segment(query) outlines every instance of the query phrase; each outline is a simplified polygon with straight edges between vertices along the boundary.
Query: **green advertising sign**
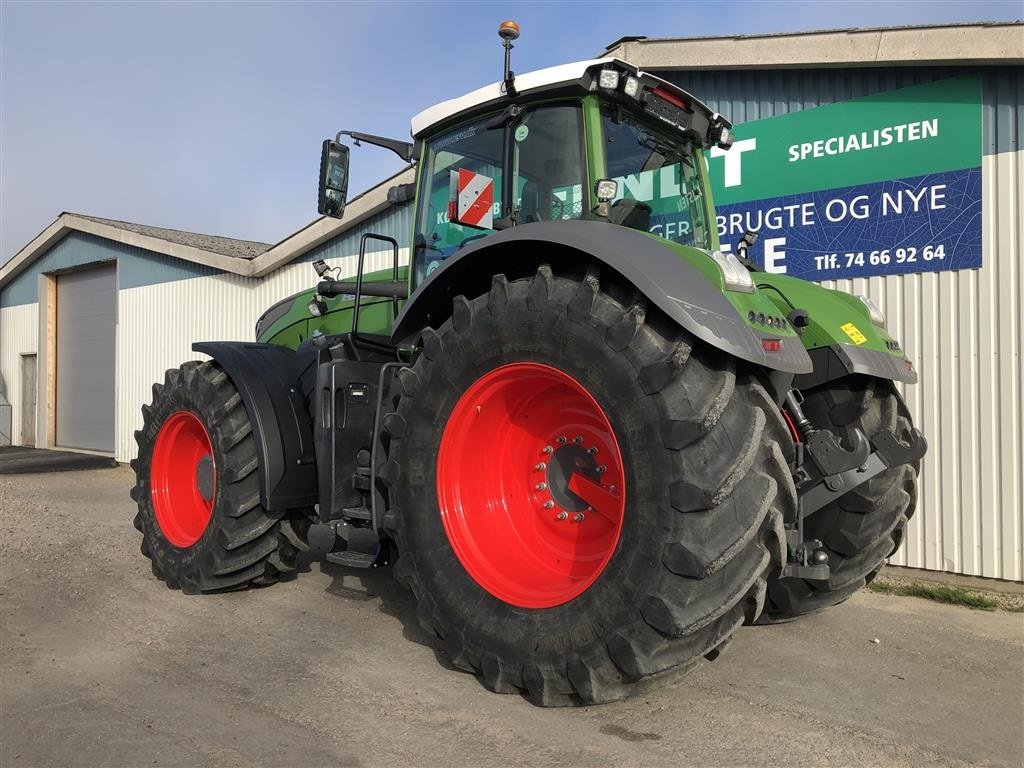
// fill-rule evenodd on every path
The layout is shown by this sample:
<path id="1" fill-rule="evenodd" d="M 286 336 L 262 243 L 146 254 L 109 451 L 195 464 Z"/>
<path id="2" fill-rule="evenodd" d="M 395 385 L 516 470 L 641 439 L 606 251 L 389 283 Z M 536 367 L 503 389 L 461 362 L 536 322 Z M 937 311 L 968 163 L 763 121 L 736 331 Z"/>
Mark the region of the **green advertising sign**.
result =
<path id="1" fill-rule="evenodd" d="M 711 149 L 708 163 L 716 205 L 718 234 L 724 250 L 733 247 L 748 229 L 759 233 L 759 241 L 749 255 L 769 272 L 784 273 L 812 280 L 823 280 L 981 267 L 981 80 L 977 75 L 949 79 L 737 125 L 731 150 Z"/>
<path id="2" fill-rule="evenodd" d="M 716 203 L 720 205 L 868 183 L 980 166 L 981 140 L 980 111 L 981 77 L 969 75 L 736 125 L 734 146 L 728 151 L 712 149 L 709 160 Z"/>

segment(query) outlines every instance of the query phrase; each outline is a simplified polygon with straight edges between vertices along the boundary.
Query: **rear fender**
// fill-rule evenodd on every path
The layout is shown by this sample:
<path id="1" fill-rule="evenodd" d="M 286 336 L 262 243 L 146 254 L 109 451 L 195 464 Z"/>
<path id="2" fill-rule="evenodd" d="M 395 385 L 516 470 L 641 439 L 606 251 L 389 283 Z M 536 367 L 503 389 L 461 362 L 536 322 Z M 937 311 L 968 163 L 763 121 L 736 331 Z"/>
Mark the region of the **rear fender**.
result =
<path id="1" fill-rule="evenodd" d="M 222 367 L 238 390 L 251 423 L 257 449 L 261 504 L 268 510 L 278 510 L 312 505 L 318 501 L 317 471 L 312 423 L 298 381 L 296 354 L 293 350 L 277 345 L 237 342 L 204 342 L 192 344 L 192 349 L 210 356 Z"/>
<path id="2" fill-rule="evenodd" d="M 391 340 L 397 344 L 411 344 L 425 326 L 438 327 L 451 315 L 453 298 L 459 294 L 471 297 L 488 292 L 493 275 L 501 273 L 511 280 L 532 274 L 540 264 L 549 264 L 555 272 L 580 272 L 589 264 L 617 274 L 679 325 L 707 343 L 734 356 L 769 369 L 791 373 L 808 373 L 813 367 L 799 338 L 789 329 L 777 331 L 752 327 L 745 314 L 779 313 L 769 298 L 755 294 L 734 294 L 731 301 L 724 292 L 718 267 L 705 255 L 639 231 L 601 221 L 573 220 L 520 225 L 480 239 L 447 258 L 413 293 L 397 319 Z M 779 351 L 766 352 L 762 340 L 779 339 Z"/>
<path id="3" fill-rule="evenodd" d="M 807 311 L 809 323 L 801 338 L 814 365 L 814 371 L 795 377 L 794 386 L 803 389 L 819 386 L 851 374 L 860 374 L 907 383 L 917 383 L 917 375 L 908 357 L 896 339 L 883 327 L 874 323 L 865 304 L 855 296 L 792 277 L 758 272 L 754 276 L 759 288 L 785 313 L 795 307 Z"/>

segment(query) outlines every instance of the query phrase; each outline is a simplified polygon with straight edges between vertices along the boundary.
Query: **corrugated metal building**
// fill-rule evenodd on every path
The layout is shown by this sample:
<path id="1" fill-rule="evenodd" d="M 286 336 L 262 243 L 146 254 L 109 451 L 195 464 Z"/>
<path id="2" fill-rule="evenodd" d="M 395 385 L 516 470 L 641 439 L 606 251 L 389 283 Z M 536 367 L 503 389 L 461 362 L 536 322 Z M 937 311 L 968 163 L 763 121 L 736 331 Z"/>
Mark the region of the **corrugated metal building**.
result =
<path id="1" fill-rule="evenodd" d="M 1021 261 L 1024 220 L 1024 66 L 1024 26 L 995 24 L 892 30 L 855 30 L 745 38 L 672 40 L 626 39 L 610 46 L 608 52 L 669 79 L 702 99 L 737 125 L 966 75 L 981 76 L 982 266 L 972 269 L 825 281 L 829 287 L 870 296 L 885 314 L 888 330 L 903 343 L 920 375 L 920 384 L 901 387 L 915 422 L 929 438 L 930 449 L 923 466 L 918 510 L 892 563 L 911 567 L 1018 581 L 1024 580 L 1024 363 L 1021 356 L 1024 321 L 1024 266 Z"/>
<path id="2" fill-rule="evenodd" d="M 979 75 L 982 83 L 982 251 L 980 268 L 833 281 L 834 287 L 871 296 L 882 308 L 893 336 L 902 339 L 921 376 L 921 384 L 904 388 L 909 408 L 932 445 L 922 473 L 919 509 L 893 562 L 913 567 L 1019 581 L 1024 580 L 1024 479 L 1021 338 L 1024 273 L 1020 263 L 1024 210 L 1021 204 L 1023 171 L 1021 103 L 1024 98 L 1022 25 L 974 25 L 903 30 L 859 30 L 760 37 L 651 40 L 624 37 L 608 51 L 677 83 L 738 124 L 965 75 Z M 0 371 L 11 405 L 10 440 L 59 447 L 65 435 L 58 420 L 60 400 L 75 385 L 61 375 L 58 302 L 71 290 L 82 270 L 95 270 L 93 285 L 109 282 L 111 308 L 98 322 L 110 322 L 107 343 L 114 370 L 93 372 L 97 387 L 110 386 L 109 442 L 74 447 L 112 452 L 120 462 L 133 458 L 140 403 L 150 400 L 150 386 L 168 368 L 193 357 L 191 342 L 206 339 L 251 339 L 256 318 L 270 304 L 315 282 L 309 263 L 321 257 L 353 273 L 360 234 L 372 230 L 408 242 L 411 208 L 387 206 L 387 187 L 412 180 L 408 170 L 350 202 L 343 222 L 321 219 L 273 246 L 64 214 L 0 270 Z M 374 269 L 384 267 L 385 253 L 370 260 Z"/>

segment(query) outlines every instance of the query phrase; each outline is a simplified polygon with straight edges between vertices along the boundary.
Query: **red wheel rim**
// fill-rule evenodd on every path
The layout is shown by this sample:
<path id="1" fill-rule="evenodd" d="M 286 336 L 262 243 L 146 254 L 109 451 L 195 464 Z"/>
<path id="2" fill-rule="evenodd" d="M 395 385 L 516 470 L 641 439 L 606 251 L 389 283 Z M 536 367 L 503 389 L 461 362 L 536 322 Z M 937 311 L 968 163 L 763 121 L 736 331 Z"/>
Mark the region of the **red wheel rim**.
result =
<path id="1" fill-rule="evenodd" d="M 554 367 L 537 363 L 514 363 L 494 369 L 477 380 L 459 399 L 444 429 L 438 457 L 437 492 L 443 525 L 454 552 L 471 577 L 492 596 L 518 607 L 547 609 L 578 597 L 596 581 L 610 560 L 619 541 L 625 508 L 623 462 L 614 431 L 599 404 L 578 381 Z"/>
<path id="2" fill-rule="evenodd" d="M 180 411 L 174 413 L 166 420 L 156 438 L 150 468 L 151 497 L 156 519 L 162 533 L 171 544 L 178 547 L 188 547 L 200 539 L 206 529 L 212 514 L 215 492 L 215 471 L 211 441 L 205 427 L 192 412 Z"/>

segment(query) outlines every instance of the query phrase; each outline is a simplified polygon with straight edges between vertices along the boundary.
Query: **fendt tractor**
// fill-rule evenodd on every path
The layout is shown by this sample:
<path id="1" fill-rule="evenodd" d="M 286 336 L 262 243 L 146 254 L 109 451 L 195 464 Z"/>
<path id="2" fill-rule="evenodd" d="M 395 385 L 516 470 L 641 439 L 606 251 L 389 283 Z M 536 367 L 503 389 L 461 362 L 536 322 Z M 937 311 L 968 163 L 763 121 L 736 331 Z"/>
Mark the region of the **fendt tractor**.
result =
<path id="1" fill-rule="evenodd" d="M 519 26 L 505 21 L 503 80 L 425 110 L 412 119 L 410 143 L 346 130 L 322 144 L 319 212 L 340 219 L 346 206 L 350 141 L 387 148 L 416 167 L 416 184 L 396 185 L 387 193 L 392 204 L 414 206 L 410 248 L 383 234 L 362 234 L 354 280 L 317 258 L 316 287 L 273 305 L 256 323 L 255 342 L 197 342 L 192 349 L 209 357 L 169 371 L 143 412 L 134 490 L 143 552 L 166 585 L 190 594 L 237 589 L 279 581 L 316 556 L 355 569 L 388 565 L 415 596 L 416 615 L 454 666 L 476 674 L 495 692 L 518 692 L 544 706 L 620 699 L 718 656 L 742 624 L 785 621 L 840 603 L 872 579 L 899 544 L 916 503 L 919 464 L 927 446 L 893 384 L 918 377 L 871 301 L 757 268 L 752 231 L 731 249 L 719 242 L 704 150 L 732 144 L 732 124 L 685 90 L 620 60 L 605 57 L 515 76 L 508 60 Z"/>

